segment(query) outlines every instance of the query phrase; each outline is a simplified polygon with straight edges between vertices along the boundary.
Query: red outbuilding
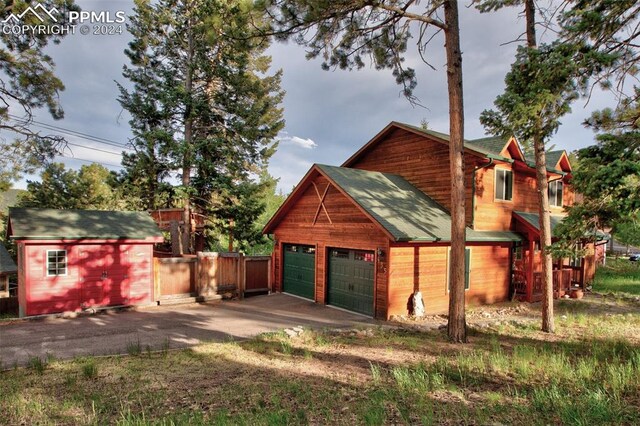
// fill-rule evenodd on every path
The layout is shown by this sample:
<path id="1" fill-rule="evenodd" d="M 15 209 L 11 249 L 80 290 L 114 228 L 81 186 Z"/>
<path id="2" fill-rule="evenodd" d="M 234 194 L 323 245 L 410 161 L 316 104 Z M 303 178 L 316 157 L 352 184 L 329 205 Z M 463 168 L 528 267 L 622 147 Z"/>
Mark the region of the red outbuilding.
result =
<path id="1" fill-rule="evenodd" d="M 19 312 L 21 317 L 80 310 L 94 307 L 149 304 L 153 302 L 153 244 L 163 241 L 163 236 L 150 216 L 146 213 L 136 212 L 10 208 L 7 235 L 17 243 Z"/>

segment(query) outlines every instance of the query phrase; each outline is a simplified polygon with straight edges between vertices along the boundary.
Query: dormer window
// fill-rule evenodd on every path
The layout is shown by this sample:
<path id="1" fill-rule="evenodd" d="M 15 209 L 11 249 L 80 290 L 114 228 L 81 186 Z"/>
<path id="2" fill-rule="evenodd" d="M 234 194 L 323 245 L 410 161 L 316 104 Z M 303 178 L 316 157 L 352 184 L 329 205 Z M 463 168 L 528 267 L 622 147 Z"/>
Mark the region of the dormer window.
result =
<path id="1" fill-rule="evenodd" d="M 549 202 L 551 206 L 562 207 L 563 203 L 563 181 L 554 181 L 549 183 L 548 191 L 549 197 Z"/>
<path id="2" fill-rule="evenodd" d="M 501 169 L 495 169 L 495 200 L 512 201 L 513 183 L 513 174 L 511 170 Z"/>

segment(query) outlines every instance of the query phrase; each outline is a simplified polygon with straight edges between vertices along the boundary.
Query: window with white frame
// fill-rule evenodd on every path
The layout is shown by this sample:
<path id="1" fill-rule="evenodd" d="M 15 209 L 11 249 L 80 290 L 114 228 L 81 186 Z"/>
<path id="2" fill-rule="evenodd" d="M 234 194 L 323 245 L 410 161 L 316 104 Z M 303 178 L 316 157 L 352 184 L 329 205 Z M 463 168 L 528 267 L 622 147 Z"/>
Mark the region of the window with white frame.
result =
<path id="1" fill-rule="evenodd" d="M 47 258 L 46 266 L 47 268 L 47 276 L 63 276 L 67 275 L 67 250 L 47 250 L 46 254 Z"/>
<path id="2" fill-rule="evenodd" d="M 551 206 L 555 206 L 560 207 L 563 205 L 563 181 L 554 181 L 549 183 L 548 191 L 549 197 L 549 202 Z"/>
<path id="3" fill-rule="evenodd" d="M 495 171 L 495 200 L 510 201 L 512 200 L 513 186 L 513 174 L 511 170 L 496 168 Z"/>

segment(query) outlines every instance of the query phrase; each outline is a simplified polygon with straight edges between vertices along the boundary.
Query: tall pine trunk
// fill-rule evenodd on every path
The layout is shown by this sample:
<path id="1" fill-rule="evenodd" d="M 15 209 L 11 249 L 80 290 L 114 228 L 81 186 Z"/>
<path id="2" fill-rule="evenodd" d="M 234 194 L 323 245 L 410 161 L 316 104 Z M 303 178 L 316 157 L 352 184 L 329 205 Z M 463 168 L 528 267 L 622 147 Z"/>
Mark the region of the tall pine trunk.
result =
<path id="1" fill-rule="evenodd" d="M 465 229 L 466 225 L 465 214 L 464 159 L 464 149 L 463 145 L 464 135 L 463 91 L 462 68 L 462 57 L 460 47 L 460 38 L 458 8 L 457 0 L 446 0 L 444 4 L 445 22 L 447 28 L 445 32 L 445 43 L 447 62 L 447 77 L 449 100 L 450 128 L 450 152 L 451 198 L 452 207 L 451 212 L 451 252 L 449 269 L 450 287 L 448 331 L 450 341 L 463 343 L 467 341 L 465 311 Z"/>
<path id="2" fill-rule="evenodd" d="M 542 332 L 554 333 L 553 298 L 552 257 L 549 251 L 551 240 L 550 210 L 549 205 L 545 145 L 542 135 L 541 117 L 537 122 L 537 129 L 534 139 L 534 146 L 536 169 L 536 182 L 538 195 L 540 240 L 543 288 L 542 311 Z M 527 44 L 530 49 L 537 49 L 535 25 L 535 0 L 525 0 L 525 7 Z"/>
<path id="3" fill-rule="evenodd" d="M 193 139 L 193 121 L 192 110 L 193 88 L 193 68 L 192 63 L 194 59 L 194 53 L 191 10 L 189 10 L 188 23 L 188 40 L 186 64 L 185 89 L 187 99 L 185 108 L 184 119 L 184 145 L 182 183 L 185 192 L 184 197 L 183 223 L 182 234 L 182 253 L 192 253 L 191 244 L 192 229 L 191 226 L 191 206 L 189 189 L 191 185 L 191 179 Z"/>

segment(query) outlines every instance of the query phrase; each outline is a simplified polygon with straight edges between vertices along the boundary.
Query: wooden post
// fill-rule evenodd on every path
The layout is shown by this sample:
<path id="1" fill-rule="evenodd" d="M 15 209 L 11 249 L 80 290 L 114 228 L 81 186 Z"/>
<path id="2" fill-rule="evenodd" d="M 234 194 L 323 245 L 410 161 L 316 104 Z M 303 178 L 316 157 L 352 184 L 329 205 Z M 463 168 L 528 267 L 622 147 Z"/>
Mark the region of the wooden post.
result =
<path id="1" fill-rule="evenodd" d="M 533 288 L 534 284 L 533 280 L 533 276 L 535 249 L 535 241 L 530 232 L 528 236 L 529 240 L 529 260 L 528 258 L 529 267 L 526 275 L 527 283 L 527 301 L 530 302 L 533 300 Z"/>
<path id="2" fill-rule="evenodd" d="M 272 263 L 273 255 L 268 259 L 267 263 L 267 267 L 268 269 L 267 278 L 268 282 L 267 283 L 268 289 L 268 293 L 271 294 L 272 292 Z"/>
<path id="3" fill-rule="evenodd" d="M 239 299 L 243 299 L 244 295 L 246 280 L 246 268 L 244 255 L 240 252 L 237 258 L 237 273 L 236 280 L 238 291 L 238 295 Z"/>
<path id="4" fill-rule="evenodd" d="M 180 231 L 179 222 L 173 219 L 170 223 L 170 236 L 171 240 L 172 254 L 178 256 L 183 253 L 182 242 L 182 237 Z"/>
<path id="5" fill-rule="evenodd" d="M 153 257 L 153 266 L 154 288 L 154 300 L 159 302 L 161 295 L 161 286 L 160 263 L 160 259 Z"/>
<path id="6" fill-rule="evenodd" d="M 197 255 L 196 259 L 195 272 L 196 277 L 195 282 L 195 291 L 198 296 L 202 296 L 203 271 L 205 258 L 203 252 L 199 251 L 195 254 Z"/>
<path id="7" fill-rule="evenodd" d="M 233 238 L 234 224 L 234 220 L 232 219 L 230 219 L 229 226 L 230 226 L 229 233 L 229 239 L 228 250 L 230 253 L 234 251 L 233 248 L 234 242 Z"/>

